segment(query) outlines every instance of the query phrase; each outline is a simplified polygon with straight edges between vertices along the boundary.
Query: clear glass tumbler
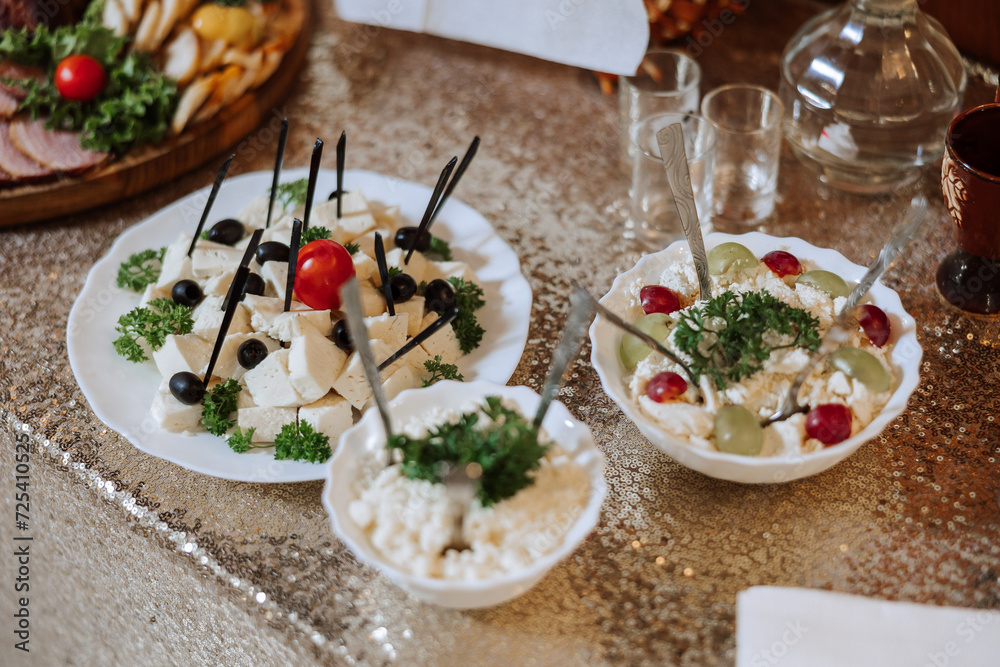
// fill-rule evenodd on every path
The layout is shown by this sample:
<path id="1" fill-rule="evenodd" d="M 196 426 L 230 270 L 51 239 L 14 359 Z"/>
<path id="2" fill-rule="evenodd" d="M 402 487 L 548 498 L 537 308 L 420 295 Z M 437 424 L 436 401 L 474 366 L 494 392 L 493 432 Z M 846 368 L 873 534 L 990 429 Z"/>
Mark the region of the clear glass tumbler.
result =
<path id="1" fill-rule="evenodd" d="M 633 238 L 650 251 L 661 250 L 674 241 L 684 238 L 683 229 L 666 173 L 656 135 L 661 129 L 679 122 L 684 130 L 685 147 L 698 216 L 704 229 L 711 221 L 713 176 L 716 154 L 717 135 L 714 128 L 702 118 L 696 115 L 667 113 L 649 117 L 634 125 L 632 130 L 633 158 L 630 198 L 630 217 L 626 225 L 626 238 Z"/>

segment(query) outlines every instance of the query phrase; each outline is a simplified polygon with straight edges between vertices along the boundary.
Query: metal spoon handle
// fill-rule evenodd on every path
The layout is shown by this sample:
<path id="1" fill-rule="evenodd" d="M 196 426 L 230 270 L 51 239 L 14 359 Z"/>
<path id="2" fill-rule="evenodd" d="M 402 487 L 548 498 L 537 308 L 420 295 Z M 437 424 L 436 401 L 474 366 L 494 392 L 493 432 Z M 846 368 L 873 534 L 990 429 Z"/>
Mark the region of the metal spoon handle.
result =
<path id="1" fill-rule="evenodd" d="M 540 428 L 546 413 L 560 386 L 564 372 L 579 350 L 581 340 L 594 316 L 594 309 L 587 293 L 581 295 L 579 290 L 574 290 L 570 295 L 571 310 L 568 317 L 562 338 L 553 355 L 553 359 L 544 385 L 538 410 L 534 419 L 534 425 L 536 429 Z"/>
<path id="2" fill-rule="evenodd" d="M 657 139 L 668 180 L 681 223 L 694 261 L 699 281 L 701 299 L 708 299 L 711 294 L 708 260 L 696 206 L 695 197 L 691 183 L 689 167 L 685 153 L 683 128 L 681 124 L 676 123 L 657 131 Z"/>
<path id="3" fill-rule="evenodd" d="M 388 406 L 383 390 L 380 374 L 371 349 L 367 328 L 364 321 L 358 282 L 357 278 L 353 277 L 341 287 L 341 296 L 351 339 L 354 343 L 355 349 L 361 358 L 367 381 L 371 387 L 376 404 L 384 425 L 387 441 L 393 434 Z"/>

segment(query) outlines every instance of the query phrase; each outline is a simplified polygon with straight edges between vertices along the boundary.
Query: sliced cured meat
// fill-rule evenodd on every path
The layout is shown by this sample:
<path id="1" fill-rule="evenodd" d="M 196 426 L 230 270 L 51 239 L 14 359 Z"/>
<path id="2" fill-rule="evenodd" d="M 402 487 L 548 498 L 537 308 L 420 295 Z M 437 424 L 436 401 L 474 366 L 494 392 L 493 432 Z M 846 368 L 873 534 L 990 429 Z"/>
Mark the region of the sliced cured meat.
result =
<path id="1" fill-rule="evenodd" d="M 19 103 L 17 99 L 8 93 L 0 89 L 0 119 L 9 119 L 16 113 Z"/>
<path id="2" fill-rule="evenodd" d="M 17 180 L 27 180 L 41 178 L 53 174 L 54 170 L 46 167 L 31 159 L 16 148 L 10 138 L 8 122 L 0 120 L 0 168 Z"/>
<path id="3" fill-rule="evenodd" d="M 11 141 L 24 154 L 33 160 L 55 171 L 74 172 L 85 170 L 107 159 L 107 154 L 89 151 L 80 147 L 78 135 L 74 132 L 49 130 L 45 128 L 43 120 L 18 119 L 11 121 L 9 131 Z"/>
<path id="4" fill-rule="evenodd" d="M 45 76 L 44 72 L 36 68 L 8 62 L 0 62 L 0 79 L 6 78 L 15 79 L 26 79 L 33 78 L 40 81 L 44 80 Z M 26 94 L 19 86 L 13 85 L 6 85 L 0 82 L 0 91 L 4 92 L 18 100 L 24 99 Z"/>

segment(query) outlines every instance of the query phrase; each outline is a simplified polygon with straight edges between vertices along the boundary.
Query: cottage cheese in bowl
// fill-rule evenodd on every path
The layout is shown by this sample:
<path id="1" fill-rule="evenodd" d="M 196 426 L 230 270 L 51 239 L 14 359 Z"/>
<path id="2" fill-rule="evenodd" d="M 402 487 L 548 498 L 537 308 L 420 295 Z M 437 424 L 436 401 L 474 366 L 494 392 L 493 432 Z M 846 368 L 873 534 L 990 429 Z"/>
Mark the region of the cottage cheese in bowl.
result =
<path id="1" fill-rule="evenodd" d="M 525 592 L 560 560 L 570 554 L 596 525 L 606 490 L 603 474 L 603 460 L 587 427 L 571 417 L 563 405 L 554 402 L 542 426 L 541 442 L 551 442 L 529 484 L 510 497 L 485 506 L 478 497 L 463 508 L 443 483 L 411 478 L 404 473 L 399 449 L 389 451 L 379 416 L 372 411 L 342 437 L 336 455 L 330 460 L 324 500 L 335 531 L 358 557 L 384 572 L 390 579 L 419 598 L 445 607 L 468 608 L 495 605 Z M 483 381 L 471 383 L 440 382 L 427 389 L 405 391 L 390 405 L 396 431 L 412 438 L 423 438 L 432 427 L 457 423 L 462 415 L 480 411 L 487 397 L 498 396 L 503 406 L 530 417 L 538 405 L 538 395 L 524 387 L 508 387 Z M 490 419 L 481 414 L 476 429 L 490 426 Z"/>

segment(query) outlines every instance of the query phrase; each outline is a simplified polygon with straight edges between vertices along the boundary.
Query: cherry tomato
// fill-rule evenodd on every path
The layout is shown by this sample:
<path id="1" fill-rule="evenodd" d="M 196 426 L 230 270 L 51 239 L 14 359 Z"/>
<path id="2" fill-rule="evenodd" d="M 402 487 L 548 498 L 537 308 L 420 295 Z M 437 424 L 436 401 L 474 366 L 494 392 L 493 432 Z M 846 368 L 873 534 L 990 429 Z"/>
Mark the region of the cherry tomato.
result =
<path id="1" fill-rule="evenodd" d="M 299 250 L 293 291 L 300 301 L 314 309 L 321 310 L 325 309 L 334 310 L 340 309 L 340 287 L 356 274 L 350 253 L 341 245 L 328 239 L 318 239 L 307 244 Z"/>
<path id="2" fill-rule="evenodd" d="M 107 82 L 107 77 L 103 66 L 95 59 L 88 55 L 76 54 L 64 58 L 56 68 L 54 82 L 58 91 L 63 98 L 71 101 L 88 102 L 97 97 L 104 88 Z"/>

